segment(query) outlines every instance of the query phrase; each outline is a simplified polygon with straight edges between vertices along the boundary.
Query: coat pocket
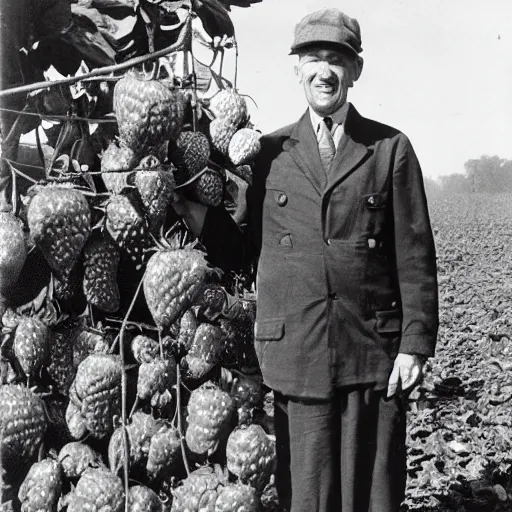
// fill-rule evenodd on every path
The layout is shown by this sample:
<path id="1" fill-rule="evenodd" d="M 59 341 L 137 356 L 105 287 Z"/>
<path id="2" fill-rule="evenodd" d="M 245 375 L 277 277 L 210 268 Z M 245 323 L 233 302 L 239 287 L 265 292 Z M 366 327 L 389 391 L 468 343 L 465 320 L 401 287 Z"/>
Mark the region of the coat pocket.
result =
<path id="1" fill-rule="evenodd" d="M 256 280 L 257 308 L 257 319 L 285 318 L 288 306 L 288 296 L 290 285 L 290 275 L 288 265 L 284 257 L 284 252 L 292 250 L 288 247 L 284 247 L 280 250 L 263 250 L 260 256 Z"/>
<path id="2" fill-rule="evenodd" d="M 255 324 L 255 339 L 258 341 L 278 341 L 283 339 L 285 330 L 284 318 L 273 318 L 271 319 L 257 320 Z"/>
<path id="3" fill-rule="evenodd" d="M 376 320 L 375 329 L 378 334 L 379 334 L 382 348 L 387 354 L 390 359 L 395 359 L 399 351 L 401 335 L 401 318 L 400 311 L 396 310 L 388 310 L 386 311 L 375 311 Z"/>
<path id="4" fill-rule="evenodd" d="M 379 334 L 388 335 L 399 335 L 401 331 L 401 323 L 400 312 L 397 310 L 390 310 L 386 311 L 375 311 L 376 321 L 375 329 Z"/>
<path id="5" fill-rule="evenodd" d="M 385 195 L 381 193 L 375 192 L 376 193 L 366 194 L 362 196 L 364 206 L 370 210 L 378 210 L 386 207 L 386 199 Z"/>
<path id="6" fill-rule="evenodd" d="M 386 219 L 388 210 L 387 205 L 387 198 L 385 193 L 374 193 L 370 194 L 366 194 L 362 196 L 362 223 L 361 228 L 363 236 L 369 236 L 369 249 L 378 249 L 380 235 L 384 234 L 386 223 Z"/>

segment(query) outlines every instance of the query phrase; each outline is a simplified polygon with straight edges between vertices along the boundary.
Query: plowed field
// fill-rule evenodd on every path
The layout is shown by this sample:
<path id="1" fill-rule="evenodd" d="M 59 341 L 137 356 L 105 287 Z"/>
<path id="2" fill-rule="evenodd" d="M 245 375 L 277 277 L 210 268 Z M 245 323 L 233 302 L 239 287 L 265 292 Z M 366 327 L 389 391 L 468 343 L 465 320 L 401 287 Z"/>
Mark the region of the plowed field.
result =
<path id="1" fill-rule="evenodd" d="M 440 291 L 440 330 L 436 356 L 429 361 L 424 383 L 414 395 L 408 417 L 408 470 L 409 478 L 405 510 L 424 511 L 510 511 L 512 507 L 512 396 L 512 195 L 460 196 L 430 201 L 431 218 L 436 240 Z"/>

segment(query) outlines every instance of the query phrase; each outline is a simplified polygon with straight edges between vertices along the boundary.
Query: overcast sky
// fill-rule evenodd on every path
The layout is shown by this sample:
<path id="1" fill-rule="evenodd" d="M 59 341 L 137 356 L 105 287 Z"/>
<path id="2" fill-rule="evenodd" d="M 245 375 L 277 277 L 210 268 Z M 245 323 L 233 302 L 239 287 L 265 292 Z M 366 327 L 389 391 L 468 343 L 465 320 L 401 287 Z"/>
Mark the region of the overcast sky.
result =
<path id="1" fill-rule="evenodd" d="M 296 58 L 288 55 L 295 25 L 304 15 L 321 7 L 339 7 L 360 22 L 365 63 L 361 78 L 349 93 L 349 99 L 363 115 L 394 126 L 408 135 L 419 157 L 425 175 L 431 177 L 463 171 L 465 160 L 488 154 L 512 159 L 512 0 L 346 0 L 342 3 L 305 0 L 265 0 L 248 9 L 233 8 L 232 15 L 239 45 L 239 65 L 238 88 L 256 99 L 259 109 L 252 114 L 259 128 L 265 133 L 297 120 L 307 106 L 293 70 Z"/>

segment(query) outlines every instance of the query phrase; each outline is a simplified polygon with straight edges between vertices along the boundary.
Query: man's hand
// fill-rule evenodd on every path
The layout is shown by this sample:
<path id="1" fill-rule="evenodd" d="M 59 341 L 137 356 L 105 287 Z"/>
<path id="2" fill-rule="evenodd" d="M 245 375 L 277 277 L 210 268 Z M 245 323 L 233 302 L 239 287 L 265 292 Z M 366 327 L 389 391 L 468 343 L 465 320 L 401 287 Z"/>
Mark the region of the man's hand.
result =
<path id="1" fill-rule="evenodd" d="M 171 205 L 178 215 L 182 217 L 185 223 L 195 237 L 199 237 L 202 231 L 204 221 L 208 207 L 202 204 L 191 201 L 187 199 L 180 194 L 173 192 L 173 195 Z"/>
<path id="2" fill-rule="evenodd" d="M 425 361 L 425 358 L 419 355 L 399 353 L 395 359 L 393 369 L 388 382 L 388 390 L 387 394 L 388 398 L 396 394 L 399 385 L 400 383 L 401 390 L 404 391 L 418 384 L 423 374 L 423 369 Z"/>

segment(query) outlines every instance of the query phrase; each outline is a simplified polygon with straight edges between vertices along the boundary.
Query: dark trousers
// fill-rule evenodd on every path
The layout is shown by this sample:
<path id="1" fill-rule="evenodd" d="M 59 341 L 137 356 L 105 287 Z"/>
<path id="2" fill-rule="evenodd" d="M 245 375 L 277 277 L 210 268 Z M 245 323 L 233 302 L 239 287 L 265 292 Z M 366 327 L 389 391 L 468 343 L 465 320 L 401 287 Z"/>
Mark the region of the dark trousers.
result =
<path id="1" fill-rule="evenodd" d="M 367 387 L 356 387 L 337 391 L 332 399 L 327 401 L 295 399 L 276 392 L 274 405 L 277 457 L 276 483 L 281 506 L 292 512 L 397 512 L 404 497 L 406 480 L 405 419 L 405 408 L 402 398 L 385 399 L 385 391 L 377 391 Z"/>

